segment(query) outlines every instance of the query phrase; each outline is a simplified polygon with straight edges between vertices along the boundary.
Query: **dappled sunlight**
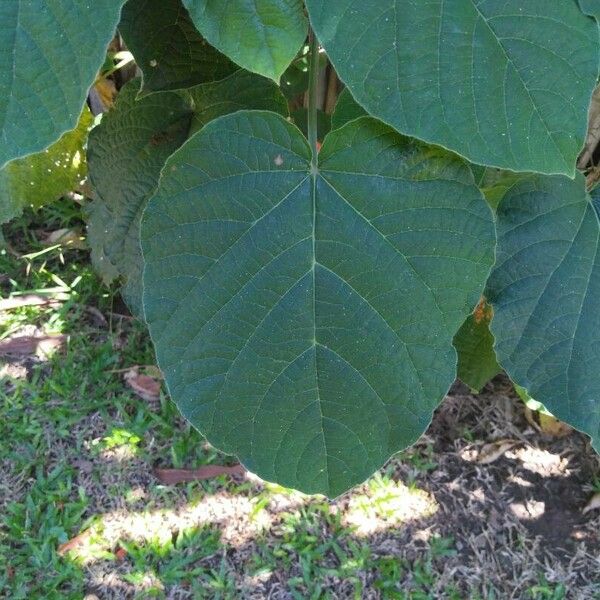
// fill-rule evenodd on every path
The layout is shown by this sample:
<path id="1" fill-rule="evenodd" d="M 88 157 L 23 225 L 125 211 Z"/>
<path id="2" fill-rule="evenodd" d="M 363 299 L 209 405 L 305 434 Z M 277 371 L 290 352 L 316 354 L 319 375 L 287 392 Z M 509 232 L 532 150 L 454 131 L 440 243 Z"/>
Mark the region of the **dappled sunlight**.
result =
<path id="1" fill-rule="evenodd" d="M 525 488 L 529 488 L 533 487 L 534 484 L 531 482 L 518 475 L 514 474 L 510 474 L 507 478 L 507 482 L 508 481 L 517 485 Z"/>
<path id="2" fill-rule="evenodd" d="M 511 459 L 520 461 L 523 468 L 528 470 L 543 477 L 568 477 L 570 474 L 568 458 L 563 457 L 559 454 L 531 446 L 524 446 L 512 450 L 506 453 L 506 456 Z"/>
<path id="3" fill-rule="evenodd" d="M 226 492 L 219 492 L 215 494 L 207 494 L 197 502 L 191 502 L 181 507 L 142 511 L 116 510 L 100 516 L 91 529 L 91 533 L 77 547 L 77 556 L 85 564 L 98 558 L 104 552 L 113 550 L 122 539 L 141 544 L 148 542 L 167 544 L 179 531 L 210 525 L 219 529 L 223 542 L 235 547 L 244 544 L 269 528 L 272 523 L 272 515 L 266 511 L 256 511 L 256 507 L 251 498 Z"/>
<path id="4" fill-rule="evenodd" d="M 532 520 L 540 518 L 545 513 L 546 507 L 545 502 L 528 499 L 522 502 L 516 502 L 510 503 L 509 507 L 512 513 L 520 520 Z"/>
<path id="5" fill-rule="evenodd" d="M 164 584 L 156 574 L 149 570 L 148 571 L 134 572 L 127 576 L 128 582 L 134 587 L 138 594 L 152 594 L 147 597 L 156 597 L 156 591 L 165 592 Z M 89 578 L 90 584 L 93 588 L 100 589 L 105 588 L 107 584 L 106 580 L 106 576 L 99 572 L 95 573 L 92 571 Z M 126 591 L 125 586 L 115 577 L 112 586 L 112 591 L 119 594 Z M 122 597 L 120 594 L 117 598 Z"/>
<path id="6" fill-rule="evenodd" d="M 108 435 L 101 439 L 93 440 L 91 446 L 95 447 L 99 446 L 101 449 L 98 455 L 105 461 L 113 461 L 118 463 L 122 463 L 130 461 L 135 458 L 138 453 L 139 445 L 142 440 L 137 434 L 128 430 L 121 428 L 113 428 Z"/>
<path id="7" fill-rule="evenodd" d="M 181 532 L 200 527 L 212 527 L 219 531 L 222 541 L 232 547 L 238 548 L 269 532 L 280 520 L 300 518 L 303 508 L 315 504 L 327 507 L 327 512 L 338 515 L 341 525 L 351 528 L 359 537 L 366 536 L 432 515 L 439 509 L 435 499 L 423 490 L 407 486 L 386 476 L 376 475 L 355 491 L 335 501 L 328 502 L 322 497 L 309 496 L 274 484 L 263 482 L 251 473 L 246 478 L 261 488 L 255 494 L 247 495 L 226 491 L 205 494 L 198 499 L 178 507 L 144 511 L 116 510 L 97 517 L 94 523 L 76 545 L 76 558 L 84 564 L 93 562 L 115 549 L 124 540 L 140 544 L 151 543 L 160 545 L 168 543 Z M 145 496 L 142 488 L 129 490 L 137 499 Z M 118 446 L 119 451 L 127 447 Z"/>
<path id="8" fill-rule="evenodd" d="M 301 508 L 314 500 L 317 496 L 311 496 L 290 488 L 286 488 L 280 485 L 264 481 L 252 473 L 246 472 L 246 479 L 264 488 L 253 500 L 257 512 L 268 510 L 274 513 L 280 513 Z"/>
<path id="9" fill-rule="evenodd" d="M 476 489 L 468 491 L 468 494 L 469 498 L 475 501 L 480 503 L 484 503 L 486 500 L 486 494 L 484 489 L 480 487 L 476 488 Z"/>
<path id="10" fill-rule="evenodd" d="M 385 476 L 376 475 L 360 488 L 349 496 L 348 506 L 342 516 L 342 521 L 345 525 L 353 527 L 358 535 L 364 536 L 412 521 L 428 517 L 434 514 L 439 508 L 434 498 L 426 492 L 417 488 L 408 487 L 399 481 L 395 481 Z"/>
<path id="11" fill-rule="evenodd" d="M 283 561 L 307 560 L 314 553 L 312 561 L 333 560 L 330 567 L 349 574 L 368 571 L 369 551 L 356 544 L 367 543 L 372 535 L 393 530 L 405 524 L 421 522 L 436 513 L 438 506 L 433 497 L 423 490 L 408 486 L 385 475 L 377 474 L 360 487 L 331 502 L 322 496 L 310 496 L 262 480 L 248 472 L 244 482 L 194 496 L 189 494 L 184 504 L 159 510 L 135 511 L 126 508 L 95 516 L 91 527 L 82 534 L 68 553 L 70 559 L 88 571 L 91 589 L 135 592 L 139 595 L 167 591 L 170 566 L 193 554 L 205 581 L 215 576 L 214 586 L 218 584 L 218 566 L 227 560 L 223 549 L 252 558 L 254 566 L 242 574 L 238 583 L 242 589 L 260 591 L 272 584 L 276 562 L 262 562 L 257 549 L 265 544 Z M 435 528 L 418 526 L 413 535 L 427 546 Z M 144 488 L 129 489 L 128 497 L 144 498 Z"/>

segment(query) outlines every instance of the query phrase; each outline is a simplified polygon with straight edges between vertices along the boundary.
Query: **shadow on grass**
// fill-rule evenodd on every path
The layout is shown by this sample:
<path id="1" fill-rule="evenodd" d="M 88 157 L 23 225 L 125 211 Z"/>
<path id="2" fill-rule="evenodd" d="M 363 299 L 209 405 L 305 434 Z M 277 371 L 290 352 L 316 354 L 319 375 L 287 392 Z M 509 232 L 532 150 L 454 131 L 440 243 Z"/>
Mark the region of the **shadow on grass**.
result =
<path id="1" fill-rule="evenodd" d="M 482 466 L 467 462 L 454 452 L 433 452 L 425 444 L 406 456 L 392 460 L 381 473 L 356 490 L 335 501 L 301 495 L 255 481 L 238 484 L 222 481 L 187 487 L 186 500 L 174 507 L 108 515 L 104 528 L 116 527 L 110 548 L 86 560 L 71 558 L 86 574 L 86 591 L 100 598 L 403 598 L 426 599 L 529 598 L 535 599 L 594 598 L 600 595 L 598 521 L 581 515 L 584 500 L 582 466 L 545 449 L 507 456 L 492 465 Z M 414 464 L 428 465 L 426 472 L 415 471 Z M 114 522 L 121 520 L 121 530 Z"/>

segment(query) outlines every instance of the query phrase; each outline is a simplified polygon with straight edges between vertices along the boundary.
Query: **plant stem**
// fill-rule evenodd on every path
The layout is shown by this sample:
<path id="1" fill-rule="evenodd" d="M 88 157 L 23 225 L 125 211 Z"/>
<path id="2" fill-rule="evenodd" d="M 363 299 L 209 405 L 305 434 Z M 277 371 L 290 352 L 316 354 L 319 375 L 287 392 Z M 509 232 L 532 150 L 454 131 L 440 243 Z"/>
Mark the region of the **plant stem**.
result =
<path id="1" fill-rule="evenodd" d="M 319 43 L 314 33 L 311 28 L 309 35 L 310 54 L 309 73 L 308 106 L 308 139 L 312 152 L 311 165 L 313 172 L 316 172 L 318 161 L 317 128 L 317 101 L 319 74 Z"/>

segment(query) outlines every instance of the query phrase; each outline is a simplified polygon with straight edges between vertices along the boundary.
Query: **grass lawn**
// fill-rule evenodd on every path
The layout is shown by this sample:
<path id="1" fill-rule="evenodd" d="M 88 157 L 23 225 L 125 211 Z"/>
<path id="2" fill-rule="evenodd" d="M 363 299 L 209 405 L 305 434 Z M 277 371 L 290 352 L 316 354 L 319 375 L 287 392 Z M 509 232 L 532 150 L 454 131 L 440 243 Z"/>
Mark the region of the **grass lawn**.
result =
<path id="1" fill-rule="evenodd" d="M 91 268 L 87 250 L 43 242 L 50 232 L 63 228 L 84 231 L 80 206 L 68 200 L 37 214 L 27 214 L 4 229 L 11 249 L 0 251 L 0 299 L 15 299 L 27 294 L 48 294 L 56 300 L 46 305 L 16 307 L 0 312 L 0 344 L 47 336 L 55 352 L 40 343 L 19 345 L 0 356 L 0 597 L 10 599 L 208 598 L 339 599 L 383 598 L 421 600 L 600 599 L 600 511 L 582 511 L 592 495 L 600 490 L 598 462 L 585 437 L 575 432 L 561 438 L 544 435 L 525 419 L 523 407 L 507 381 L 499 377 L 479 397 L 457 384 L 418 445 L 395 458 L 360 488 L 333 501 L 303 495 L 259 480 L 250 474 L 168 486 L 157 480 L 154 469 L 235 464 L 235 460 L 216 451 L 182 419 L 164 392 L 157 398 L 141 398 L 123 377 L 133 366 L 152 375 L 155 358 L 144 326 L 129 316 L 115 289 L 105 286 Z M 489 465 L 477 460 L 487 443 L 508 438 L 514 443 Z"/>

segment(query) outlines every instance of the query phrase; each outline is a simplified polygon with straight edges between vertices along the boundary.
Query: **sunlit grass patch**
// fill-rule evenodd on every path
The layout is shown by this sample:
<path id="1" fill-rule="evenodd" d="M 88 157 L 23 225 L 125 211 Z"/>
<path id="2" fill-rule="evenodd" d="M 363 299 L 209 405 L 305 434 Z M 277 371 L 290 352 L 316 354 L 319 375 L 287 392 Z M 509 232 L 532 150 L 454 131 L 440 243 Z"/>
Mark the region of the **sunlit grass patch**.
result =
<path id="1" fill-rule="evenodd" d="M 355 528 L 357 533 L 361 535 L 366 535 L 413 520 L 431 516 L 438 510 L 438 506 L 434 498 L 426 492 L 414 487 L 407 487 L 404 483 L 394 480 L 387 476 L 377 474 L 358 490 L 350 495 L 348 508 L 343 517 L 344 523 Z"/>

